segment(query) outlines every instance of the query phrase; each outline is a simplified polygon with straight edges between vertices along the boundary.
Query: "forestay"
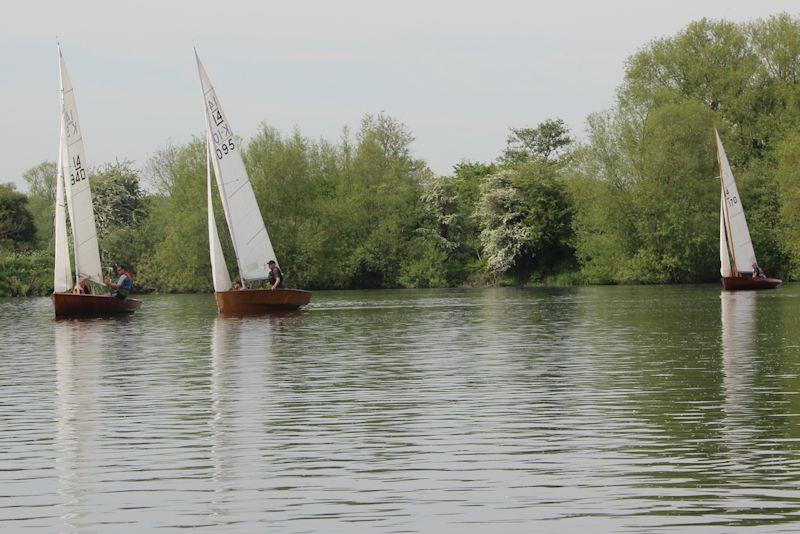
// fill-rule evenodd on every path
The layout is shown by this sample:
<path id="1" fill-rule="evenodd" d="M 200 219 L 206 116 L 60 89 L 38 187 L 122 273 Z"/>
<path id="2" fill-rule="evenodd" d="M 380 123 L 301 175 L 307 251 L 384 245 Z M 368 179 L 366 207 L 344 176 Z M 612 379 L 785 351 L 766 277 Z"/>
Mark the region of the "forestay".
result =
<path id="1" fill-rule="evenodd" d="M 66 68 L 63 56 L 59 48 L 62 116 L 64 135 L 64 152 L 62 165 L 64 169 L 64 182 L 73 236 L 76 278 L 81 279 L 87 278 L 99 283 L 103 282 L 99 251 L 91 193 L 86 166 L 84 145 L 79 124 L 74 93 Z"/>
<path id="2" fill-rule="evenodd" d="M 60 127 L 59 152 L 56 178 L 57 184 L 56 188 L 55 211 L 55 250 L 54 273 L 54 292 L 58 293 L 70 291 L 71 286 L 71 270 L 66 223 L 66 213 L 64 179 L 64 159 L 65 145 L 64 124 L 62 116 Z"/>
<path id="3" fill-rule="evenodd" d="M 211 142 L 211 156 L 227 222 L 231 235 L 242 280 L 254 280 L 267 278 L 268 270 L 266 265 L 269 260 L 277 260 L 268 235 L 248 176 L 241 155 L 240 148 L 199 57 L 196 55 L 197 62 L 204 98 L 205 115 L 208 135 Z"/>
<path id="4" fill-rule="evenodd" d="M 719 135 L 715 129 L 719 165 L 721 173 L 724 217 L 730 239 L 731 252 L 735 264 L 735 268 L 738 273 L 749 273 L 753 271 L 752 265 L 756 263 L 756 259 L 740 197 L 732 172 Z"/>
<path id="5" fill-rule="evenodd" d="M 211 143 L 210 138 L 207 134 L 206 144 L 207 152 L 207 194 L 209 242 L 213 284 L 215 291 L 225 291 L 231 289 L 232 285 L 224 257 L 219 238 L 215 219 L 212 198 L 211 165 Z"/>

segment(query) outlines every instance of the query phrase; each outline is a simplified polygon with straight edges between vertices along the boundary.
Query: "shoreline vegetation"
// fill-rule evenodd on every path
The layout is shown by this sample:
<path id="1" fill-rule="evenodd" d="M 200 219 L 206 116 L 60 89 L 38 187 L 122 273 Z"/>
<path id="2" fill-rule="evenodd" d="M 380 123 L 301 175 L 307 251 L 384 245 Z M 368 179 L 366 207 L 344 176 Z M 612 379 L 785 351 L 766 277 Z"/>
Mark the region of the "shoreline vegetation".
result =
<path id="1" fill-rule="evenodd" d="M 575 142 L 562 119 L 548 119 L 533 127 L 510 127 L 505 150 L 491 162 L 461 161 L 448 176 L 437 176 L 411 152 L 412 131 L 386 114 L 366 115 L 355 133 L 345 128 L 338 140 L 311 139 L 296 130 L 286 136 L 265 123 L 244 145 L 243 155 L 261 210 L 291 288 L 320 289 L 412 288 L 505 285 L 651 284 L 718 282 L 719 176 L 711 127 L 718 127 L 735 173 L 759 262 L 769 274 L 791 281 L 800 275 L 800 18 L 784 14 L 741 24 L 703 18 L 673 35 L 649 42 L 629 58 L 612 108 L 586 117 L 586 139 Z M 188 143 L 163 147 L 140 170 L 129 160 L 94 167 L 90 177 L 103 265 L 125 264 L 135 273 L 137 284 L 161 292 L 211 292 L 212 286 L 207 240 L 205 147 L 201 136 Z M 55 163 L 47 160 L 25 172 L 28 194 L 19 193 L 11 184 L 0 186 L 0 296 L 48 295 L 52 292 Z M 219 232 L 231 274 L 237 272 L 228 232 Z M 215 205 L 216 220 L 225 225 L 220 204 Z"/>

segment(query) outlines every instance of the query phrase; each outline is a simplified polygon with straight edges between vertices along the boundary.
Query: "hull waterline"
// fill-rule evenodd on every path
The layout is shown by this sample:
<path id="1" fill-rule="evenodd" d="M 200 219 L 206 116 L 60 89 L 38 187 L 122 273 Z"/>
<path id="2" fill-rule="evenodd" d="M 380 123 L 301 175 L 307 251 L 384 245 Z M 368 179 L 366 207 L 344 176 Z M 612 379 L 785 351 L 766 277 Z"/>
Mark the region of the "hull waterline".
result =
<path id="1" fill-rule="evenodd" d="M 107 317 L 132 314 L 141 307 L 141 301 L 132 298 L 122 299 L 115 298 L 108 295 L 91 295 L 64 293 L 54 293 L 52 297 L 56 317 Z"/>
<path id="2" fill-rule="evenodd" d="M 777 288 L 783 281 L 779 279 L 769 278 L 735 277 L 724 277 L 720 279 L 725 290 L 746 290 L 769 289 Z"/>
<path id="3" fill-rule="evenodd" d="M 296 310 L 310 302 L 311 292 L 297 289 L 278 289 L 274 290 L 262 289 L 242 289 L 244 290 L 220 291 L 215 292 L 215 298 L 219 312 L 226 315 L 242 315 L 267 313 L 277 311 L 287 311 Z"/>

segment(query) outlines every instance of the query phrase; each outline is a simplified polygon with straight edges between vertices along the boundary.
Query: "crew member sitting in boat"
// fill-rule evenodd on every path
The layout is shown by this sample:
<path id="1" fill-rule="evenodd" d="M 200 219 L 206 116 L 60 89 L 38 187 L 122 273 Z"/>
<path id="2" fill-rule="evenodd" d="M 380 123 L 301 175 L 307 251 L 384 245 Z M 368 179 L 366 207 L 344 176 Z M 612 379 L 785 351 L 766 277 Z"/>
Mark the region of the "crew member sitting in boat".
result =
<path id="1" fill-rule="evenodd" d="M 766 276 L 763 270 L 755 263 L 753 263 L 752 266 L 753 270 L 752 277 L 755 278 L 766 278 Z"/>
<path id="2" fill-rule="evenodd" d="M 127 298 L 133 286 L 133 279 L 131 274 L 122 266 L 118 266 L 116 270 L 118 277 L 117 283 L 109 280 L 105 283 L 114 289 L 111 294 L 112 297 L 122 299 Z"/>
<path id="3" fill-rule="evenodd" d="M 73 294 L 84 294 L 88 295 L 92 294 L 91 287 L 86 283 L 87 279 L 82 277 L 75 286 L 73 290 Z"/>
<path id="4" fill-rule="evenodd" d="M 284 275 L 274 260 L 270 260 L 267 265 L 269 270 L 268 279 L 269 284 L 271 285 L 270 290 L 281 289 L 285 287 L 283 282 L 284 280 Z"/>

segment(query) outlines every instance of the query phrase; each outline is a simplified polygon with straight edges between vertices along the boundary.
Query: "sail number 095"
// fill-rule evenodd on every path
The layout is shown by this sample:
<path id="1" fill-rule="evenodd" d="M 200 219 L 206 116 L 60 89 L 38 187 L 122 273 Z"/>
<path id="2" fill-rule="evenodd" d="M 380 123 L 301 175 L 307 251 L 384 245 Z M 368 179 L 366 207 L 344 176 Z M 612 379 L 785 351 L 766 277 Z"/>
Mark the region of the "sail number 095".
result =
<path id="1" fill-rule="evenodd" d="M 226 142 L 220 145 L 216 150 L 216 154 L 218 159 L 222 159 L 226 155 L 230 153 L 235 147 L 234 143 L 233 138 L 229 138 Z"/>

